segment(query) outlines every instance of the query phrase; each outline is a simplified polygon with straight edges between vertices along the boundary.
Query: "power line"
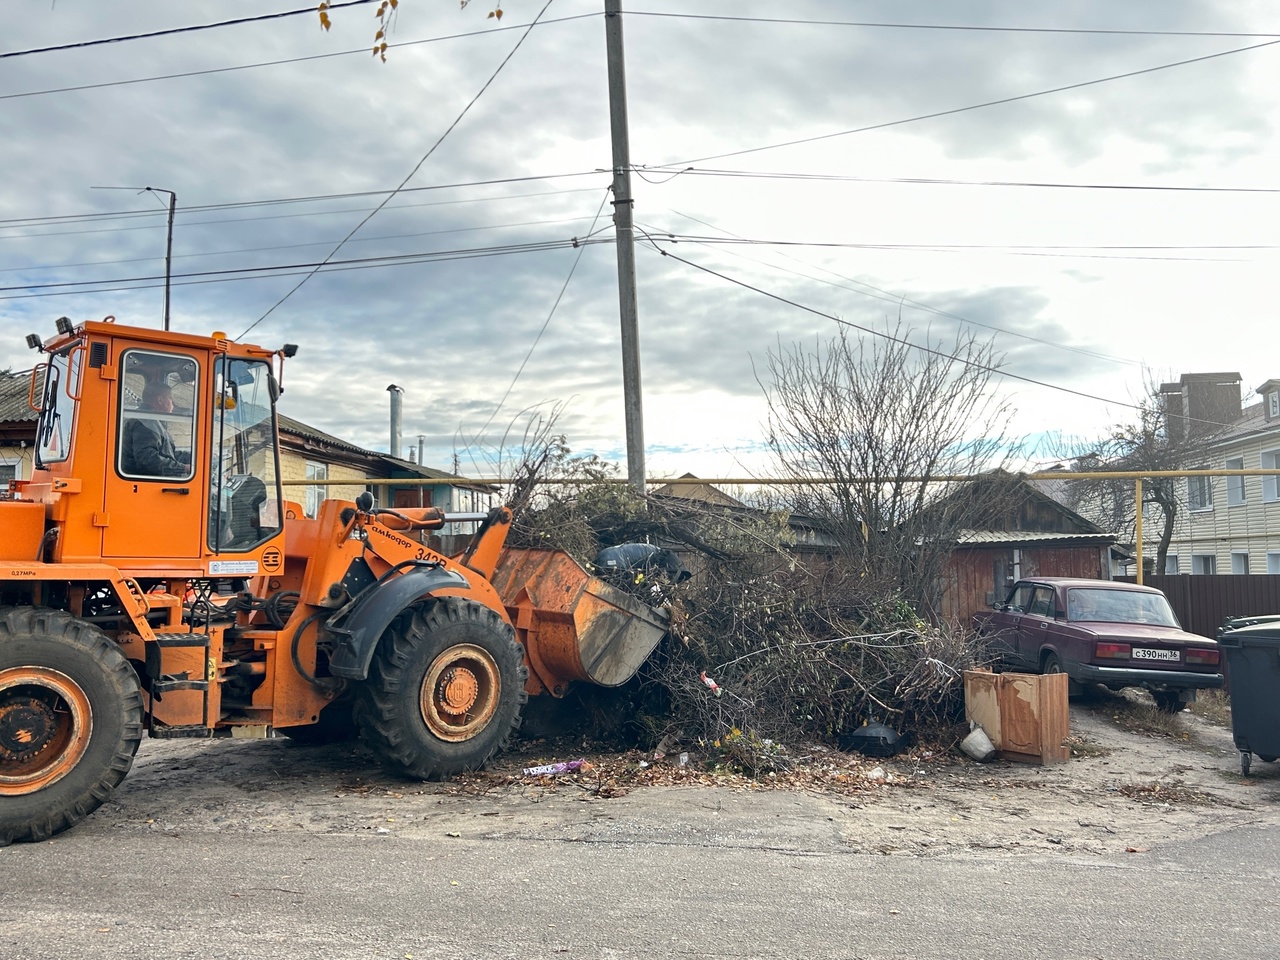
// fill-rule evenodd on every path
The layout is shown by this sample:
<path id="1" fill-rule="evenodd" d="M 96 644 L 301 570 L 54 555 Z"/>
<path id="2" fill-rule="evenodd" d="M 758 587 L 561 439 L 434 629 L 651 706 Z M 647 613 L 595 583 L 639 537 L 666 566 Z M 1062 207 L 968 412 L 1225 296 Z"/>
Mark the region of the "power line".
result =
<path id="1" fill-rule="evenodd" d="M 580 217 L 475 226 L 404 234 L 384 235 L 354 239 L 350 243 L 364 243 L 403 239 L 414 239 L 431 236 L 499 230 L 580 222 L 591 218 Z M 174 255 L 172 259 L 196 259 L 247 253 L 267 252 L 330 245 L 337 241 L 328 239 L 308 243 L 280 244 L 250 248 L 240 248 Z M 77 268 L 111 266 L 136 263 L 146 263 L 164 259 L 161 255 L 108 261 L 94 261 L 64 264 L 19 266 L 0 269 L 0 273 L 60 270 Z"/>
<path id="2" fill-rule="evenodd" d="M 461 199 L 396 205 L 390 209 L 397 211 L 426 207 L 450 206 L 475 203 L 489 203 L 549 196 L 561 196 L 574 193 L 595 192 L 589 188 L 574 189 L 490 197 L 466 198 Z M 250 223 L 288 219 L 366 212 L 367 207 L 359 207 L 262 216 L 190 221 L 183 226 L 193 226 Z M 74 231 L 68 231 L 0 236 L 0 241 L 32 239 L 61 236 L 75 236 L 104 233 L 129 232 L 154 229 L 162 224 L 157 223 L 131 227 L 113 227 Z"/>
<path id="3" fill-rule="evenodd" d="M 887 340 L 946 359 L 954 360 L 1003 378 L 1008 378 L 1086 399 L 1141 411 L 1140 405 L 1109 399 L 1003 370 L 998 367 L 968 360 L 925 345 L 916 344 L 909 340 L 870 328 L 821 311 L 693 262 L 661 248 L 651 240 L 652 248 L 664 257 L 668 257 L 695 269 L 763 296 L 878 338 Z"/>
<path id="4" fill-rule="evenodd" d="M 0 100 L 15 99 L 105 88 L 209 75 L 356 55 L 369 56 L 369 47 L 357 49 L 224 67 L 122 80 L 76 85 L 10 94 L 0 94 Z M 518 30 L 530 25 L 513 24 L 504 26 L 495 26 L 483 30 L 388 44 L 388 49 L 392 49 L 493 34 L 511 30 Z M 597 17 L 601 14 L 592 13 L 538 21 L 540 26 Z"/>
<path id="5" fill-rule="evenodd" d="M 1022 250 L 1048 251 L 1081 250 L 1257 250 L 1280 249 L 1280 245 L 1270 244 L 1251 244 L 1225 245 L 1219 244 L 1147 245 L 1003 244 L 905 243 L 877 243 L 873 242 L 849 243 L 755 239 L 735 237 L 725 238 L 690 235 L 674 235 L 672 239 L 704 241 L 709 243 L 784 246 L 797 246 L 864 249 L 985 250 L 997 250 L 1001 251 Z"/>
<path id="6" fill-rule="evenodd" d="M 508 184 L 599 175 L 602 170 L 557 174 L 534 175 L 430 185 L 400 190 L 378 190 L 229 202 L 186 206 L 179 214 L 186 214 L 262 206 L 290 204 L 388 195 L 398 192 L 404 194 L 470 187 Z M 165 216 L 165 212 L 146 208 L 127 211 L 104 212 L 50 216 L 0 219 L 0 228 L 10 225 L 18 227 L 66 222 L 88 222 L 96 220 L 150 218 Z M 549 194 L 514 195 L 518 196 L 544 196 Z M 587 188 L 584 192 L 594 192 L 594 188 Z"/>
<path id="7" fill-rule="evenodd" d="M 962 252 L 968 250 L 1002 252 L 1012 255 L 1086 257 L 1092 254 L 1059 252 L 1087 250 L 1108 251 L 1139 250 L 1267 250 L 1280 249 L 1280 245 L 1094 245 L 948 244 L 802 241 L 713 237 L 670 233 L 665 235 L 673 241 L 696 242 L 707 244 L 782 247 L 805 247 L 835 249 L 853 249 L 918 251 L 927 252 Z M 1207 259 L 1211 262 L 1224 262 L 1218 258 L 1152 257 L 1124 257 L 1125 259 L 1194 260 Z"/>
<path id="8" fill-rule="evenodd" d="M 195 32 L 248 23 L 265 21 L 305 14 L 316 14 L 317 6 L 276 13 L 247 17 L 199 25 L 161 30 L 144 33 L 24 50 L 0 53 L 0 59 L 19 57 L 37 54 L 86 48 L 165 36 Z M 374 0 L 341 0 L 341 2 L 331 2 L 327 9 L 336 9 L 370 3 Z"/>
<path id="9" fill-rule="evenodd" d="M 490 203 L 550 196 L 562 196 L 576 193 L 595 192 L 590 187 L 509 195 L 493 197 L 479 197 L 417 203 L 400 204 L 390 209 L 397 211 L 426 207 L 452 206 L 466 204 Z M 184 223 L 185 227 L 195 226 L 248 223 L 367 212 L 368 207 L 310 211 L 298 213 L 192 221 Z M 127 232 L 156 229 L 163 223 L 153 223 L 140 226 L 107 227 L 94 229 L 0 236 L 0 241 L 36 239 L 51 237 Z"/>
<path id="10" fill-rule="evenodd" d="M 679 176 L 705 176 L 735 178 L 887 184 L 1038 188 L 1080 190 L 1144 191 L 1182 193 L 1220 193 L 1271 194 L 1280 193 L 1280 188 L 1245 187 L 1190 186 L 1147 184 L 1078 183 L 1038 181 L 966 180 L 946 178 L 875 178 L 844 175 L 779 172 L 763 172 L 687 167 L 675 172 Z M 659 185 L 671 182 L 676 177 L 667 177 L 659 182 L 643 177 L 646 172 L 667 171 L 674 165 L 664 164 L 655 166 L 636 166 L 631 169 L 648 182 Z"/>
<path id="11" fill-rule="evenodd" d="M 947 311 L 876 286 L 794 258 L 787 257 L 797 263 L 827 273 L 845 282 L 841 284 L 815 277 L 762 261 L 744 257 L 748 261 L 812 281 L 831 285 L 873 299 L 898 305 L 909 305 L 917 309 L 966 324 L 990 330 L 994 332 L 1104 361 L 1136 366 L 1141 366 L 1141 362 L 1108 355 L 1010 330 Z M 674 211 L 677 215 L 721 231 L 730 236 L 737 236 L 723 228 L 678 211 Z M 848 282 L 867 289 L 862 290 L 847 286 Z"/>
<path id="12" fill-rule="evenodd" d="M 766 18 L 639 11 L 628 11 L 625 16 L 793 25 L 835 26 L 916 30 L 975 32 L 1087 35 L 1253 38 L 1280 37 L 1280 32 L 1192 31 L 1070 28 L 1024 27 L 923 23 L 818 20 L 788 18 Z"/>
<path id="13" fill-rule="evenodd" d="M 389 195 L 339 242 L 325 259 L 326 263 L 346 242 L 388 204 L 391 199 L 411 180 L 426 161 L 452 132 L 486 91 L 523 44 L 543 14 L 554 0 L 548 0 L 539 13 L 520 36 L 515 45 L 461 112 L 426 152 L 393 192 Z M 321 267 L 317 267 L 301 280 L 235 339 L 240 339 L 265 319 L 307 282 Z"/>
<path id="14" fill-rule="evenodd" d="M 810 143 L 898 126 L 1026 100 L 1161 71 L 1264 48 L 1279 44 L 1279 39 L 1266 42 L 1114 75 L 1033 92 L 897 120 L 874 124 L 848 130 L 692 159 L 663 166 L 682 166 Z"/>
<path id="15" fill-rule="evenodd" d="M 546 252 L 590 244 L 612 243 L 614 238 L 606 236 L 601 238 L 585 237 L 476 248 L 468 248 L 346 260 L 229 269 L 220 271 L 202 271 L 173 275 L 181 279 L 174 281 L 175 286 L 195 285 L 294 276 L 304 273 L 309 276 L 314 275 L 318 265 L 325 274 L 360 270 Z M 45 292 L 25 294 L 4 293 L 0 300 L 34 299 L 55 296 L 90 295 L 111 292 L 131 292 L 158 288 L 164 284 L 148 281 L 163 281 L 162 275 L 109 280 L 82 281 L 26 286 L 2 287 L 0 291 L 39 289 Z M 102 287 L 97 285 L 110 283 L 132 285 L 128 286 Z M 67 290 L 63 287 L 90 287 L 94 289 Z"/>
<path id="16" fill-rule="evenodd" d="M 476 440 L 480 438 L 492 423 L 509 397 L 560 304 L 570 282 L 574 275 L 585 250 L 585 245 L 581 245 L 562 286 L 549 311 L 547 316 L 526 353 L 506 390 L 486 422 L 476 434 Z M 594 235 L 595 227 L 611 192 L 606 189 L 588 232 L 588 236 Z M 462 449 L 464 453 L 471 448 L 472 443 Z"/>

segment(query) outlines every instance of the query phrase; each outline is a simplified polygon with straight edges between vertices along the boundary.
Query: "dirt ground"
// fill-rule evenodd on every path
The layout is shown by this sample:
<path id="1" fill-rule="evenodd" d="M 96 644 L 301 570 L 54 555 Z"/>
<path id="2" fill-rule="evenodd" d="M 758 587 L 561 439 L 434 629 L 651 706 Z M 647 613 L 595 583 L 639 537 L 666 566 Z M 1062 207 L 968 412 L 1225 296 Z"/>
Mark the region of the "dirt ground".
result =
<path id="1" fill-rule="evenodd" d="M 639 753 L 588 754 L 581 741 L 522 741 L 485 771 L 446 783 L 410 783 L 385 773 L 359 743 L 319 747 L 286 740 L 145 741 L 126 783 L 76 831 L 157 830 L 177 835 L 261 832 L 442 834 L 448 836 L 537 834 L 575 840 L 626 833 L 630 842 L 713 842 L 713 825 L 697 836 L 688 833 L 695 818 L 736 809 L 757 818 L 769 810 L 773 828 L 784 830 L 789 816 L 804 844 L 837 844 L 852 852 L 918 856 L 1059 853 L 1084 857 L 1144 852 L 1165 841 L 1193 839 L 1236 826 L 1280 823 L 1280 765 L 1254 759 L 1252 776 L 1243 778 L 1229 728 L 1186 711 L 1171 720 L 1165 733 L 1144 732 L 1134 720 L 1134 697 L 1105 696 L 1071 706 L 1072 759 L 1066 764 L 1044 767 L 1001 761 L 978 765 L 954 751 L 920 749 L 883 761 L 817 748 L 791 751 L 792 769 L 756 780 L 717 771 L 696 745 L 678 745 L 661 760 Z M 523 767 L 586 757 L 593 769 L 555 776 L 524 775 Z"/>

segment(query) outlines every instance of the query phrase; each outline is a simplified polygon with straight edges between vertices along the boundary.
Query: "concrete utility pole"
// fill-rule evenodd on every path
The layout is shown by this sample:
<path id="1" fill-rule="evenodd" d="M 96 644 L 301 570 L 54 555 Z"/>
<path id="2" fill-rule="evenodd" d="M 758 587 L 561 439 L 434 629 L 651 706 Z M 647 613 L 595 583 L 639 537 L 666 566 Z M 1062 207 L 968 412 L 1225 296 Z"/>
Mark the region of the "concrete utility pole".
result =
<path id="1" fill-rule="evenodd" d="M 645 461 L 633 223 L 633 203 L 629 170 L 630 166 L 621 0 L 605 0 L 605 25 L 607 50 L 613 171 L 612 185 L 618 270 L 627 458 L 629 484 L 640 493 L 644 493 Z"/>

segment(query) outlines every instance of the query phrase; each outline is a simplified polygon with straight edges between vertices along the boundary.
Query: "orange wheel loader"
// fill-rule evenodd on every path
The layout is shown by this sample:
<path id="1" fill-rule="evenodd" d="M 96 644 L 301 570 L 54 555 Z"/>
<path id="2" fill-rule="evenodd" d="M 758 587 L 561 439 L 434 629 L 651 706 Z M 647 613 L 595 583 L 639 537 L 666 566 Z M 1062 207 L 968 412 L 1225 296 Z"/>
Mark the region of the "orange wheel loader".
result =
<path id="1" fill-rule="evenodd" d="M 283 495 L 275 409 L 291 344 L 275 350 L 234 342 L 221 333 L 203 336 L 126 326 L 108 319 L 76 325 L 61 317 L 54 337 L 27 336 L 42 360 L 31 375 L 29 403 L 38 414 L 34 472 L 0 492 L 0 844 L 46 839 L 90 815 L 125 777 L 143 737 L 274 736 L 329 742 L 359 733 L 391 769 L 411 778 L 436 779 L 479 767 L 508 744 L 529 695 L 563 696 L 574 681 L 615 686 L 632 677 L 666 631 L 662 615 L 592 577 L 564 553 L 505 549 L 511 510 L 491 510 L 464 553 L 452 558 L 430 550 L 422 535 L 448 522 L 439 508 L 384 509 L 367 492 L 355 501 L 324 500 L 313 519 Z"/>

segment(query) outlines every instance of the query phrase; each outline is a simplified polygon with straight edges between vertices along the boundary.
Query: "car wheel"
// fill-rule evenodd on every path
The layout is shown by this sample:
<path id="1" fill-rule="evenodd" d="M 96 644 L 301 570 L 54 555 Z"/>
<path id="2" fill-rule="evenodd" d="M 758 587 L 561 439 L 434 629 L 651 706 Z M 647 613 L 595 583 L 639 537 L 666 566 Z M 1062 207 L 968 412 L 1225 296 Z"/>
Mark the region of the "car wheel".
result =
<path id="1" fill-rule="evenodd" d="M 1181 712 L 1186 705 L 1179 695 L 1178 691 L 1152 691 L 1151 695 L 1158 710 L 1163 713 L 1174 714 Z"/>
<path id="2" fill-rule="evenodd" d="M 1046 675 L 1059 674 L 1066 674 L 1066 672 L 1060 659 L 1055 653 L 1046 653 L 1042 663 L 1041 672 Z M 1083 692 L 1083 686 L 1075 680 L 1068 678 L 1068 698 L 1078 698 Z"/>

